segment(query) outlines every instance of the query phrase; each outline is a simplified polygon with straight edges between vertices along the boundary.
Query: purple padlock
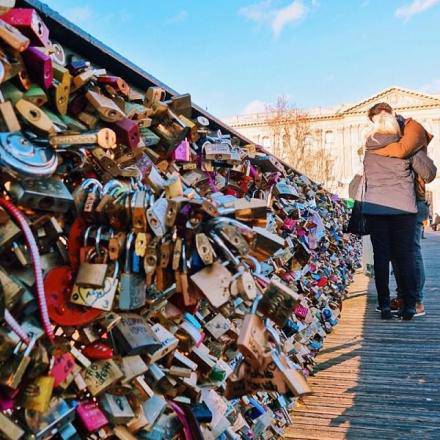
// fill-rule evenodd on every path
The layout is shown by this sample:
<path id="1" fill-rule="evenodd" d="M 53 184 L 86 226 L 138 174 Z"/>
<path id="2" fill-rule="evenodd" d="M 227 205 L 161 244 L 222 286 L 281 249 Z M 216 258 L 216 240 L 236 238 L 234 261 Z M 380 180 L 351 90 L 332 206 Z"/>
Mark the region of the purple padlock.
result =
<path id="1" fill-rule="evenodd" d="M 30 47 L 25 51 L 23 53 L 23 59 L 25 63 L 27 71 L 28 71 L 32 79 L 36 82 L 43 88 L 47 90 L 52 85 L 53 81 L 53 67 L 51 58 L 36 47 Z"/>
<path id="2" fill-rule="evenodd" d="M 175 149 L 172 154 L 172 159 L 177 162 L 189 162 L 191 158 L 190 151 L 190 145 L 189 141 L 185 138 Z"/>

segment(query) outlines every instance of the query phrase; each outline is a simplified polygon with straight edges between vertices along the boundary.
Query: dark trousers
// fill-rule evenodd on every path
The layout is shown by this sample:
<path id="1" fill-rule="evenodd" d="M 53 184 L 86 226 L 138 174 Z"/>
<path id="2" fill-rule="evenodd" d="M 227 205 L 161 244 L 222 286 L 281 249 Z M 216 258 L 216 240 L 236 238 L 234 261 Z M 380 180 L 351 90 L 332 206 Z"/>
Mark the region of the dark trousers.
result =
<path id="1" fill-rule="evenodd" d="M 428 218 L 429 212 L 429 207 L 425 201 L 417 201 L 417 208 L 418 210 L 416 218 L 416 224 L 414 240 L 414 245 L 416 273 L 416 280 L 417 288 L 416 286 L 417 302 L 419 303 L 423 303 L 424 295 L 425 275 L 425 271 L 421 247 L 421 240 L 423 232 L 423 222 Z M 397 296 L 401 297 L 400 286 L 401 283 L 400 278 L 400 273 L 394 262 L 392 262 L 393 269 L 397 284 Z"/>
<path id="2" fill-rule="evenodd" d="M 414 239 L 416 228 L 416 214 L 404 214 L 402 215 L 385 215 L 381 216 L 369 215 L 365 215 L 372 242 L 374 257 L 374 261 L 375 281 L 378 298 L 379 307 L 383 309 L 390 308 L 389 274 L 390 260 L 394 263 L 397 268 L 399 275 L 399 285 L 405 304 L 405 310 L 414 310 L 417 299 L 417 288 Z"/>

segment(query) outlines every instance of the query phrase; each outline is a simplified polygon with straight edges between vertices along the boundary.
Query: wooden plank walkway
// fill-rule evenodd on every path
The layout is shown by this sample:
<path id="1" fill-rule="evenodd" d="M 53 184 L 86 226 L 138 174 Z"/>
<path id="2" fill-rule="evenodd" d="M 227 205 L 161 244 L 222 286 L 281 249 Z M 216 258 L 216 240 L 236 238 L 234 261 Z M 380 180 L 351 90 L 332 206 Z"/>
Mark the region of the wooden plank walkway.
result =
<path id="1" fill-rule="evenodd" d="M 286 439 L 324 440 L 329 439 L 440 439 L 440 237 L 440 233 L 427 233 L 427 239 L 422 241 L 426 272 L 425 303 L 427 315 L 408 322 L 394 321 L 381 321 L 378 313 L 374 311 L 376 304 L 374 283 L 363 275 L 357 275 L 350 289 L 350 296 L 344 303 L 341 320 L 335 331 L 328 336 L 324 347 L 318 358 L 318 365 L 315 376 L 309 379 L 315 393 L 298 404 L 293 413 L 293 426 L 284 434 Z"/>

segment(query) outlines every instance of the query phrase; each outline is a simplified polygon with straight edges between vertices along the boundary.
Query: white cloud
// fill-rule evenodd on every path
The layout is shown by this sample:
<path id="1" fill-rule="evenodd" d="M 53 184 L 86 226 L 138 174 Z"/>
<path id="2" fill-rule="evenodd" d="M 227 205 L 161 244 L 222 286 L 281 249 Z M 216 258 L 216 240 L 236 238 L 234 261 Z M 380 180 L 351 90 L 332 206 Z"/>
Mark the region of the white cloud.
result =
<path id="1" fill-rule="evenodd" d="M 267 107 L 267 103 L 257 99 L 255 99 L 247 104 L 241 113 L 242 114 L 249 114 L 262 113 L 266 111 Z"/>
<path id="2" fill-rule="evenodd" d="M 275 13 L 274 18 L 272 22 L 272 29 L 275 36 L 279 36 L 283 29 L 287 24 L 296 22 L 305 17 L 307 9 L 301 1 L 295 0 L 291 4 L 284 8 L 274 11 Z"/>
<path id="3" fill-rule="evenodd" d="M 173 16 L 168 19 L 167 21 L 171 24 L 184 22 L 188 17 L 188 12 L 185 10 L 181 10 Z"/>
<path id="4" fill-rule="evenodd" d="M 286 26 L 297 22 L 304 18 L 307 15 L 308 9 L 303 2 L 303 0 L 293 0 L 286 6 L 282 7 L 278 7 L 274 4 L 274 0 L 262 0 L 264 1 L 240 8 L 238 12 L 239 14 L 249 20 L 261 25 L 269 26 L 271 29 L 274 36 L 278 37 Z M 312 0 L 312 7 L 316 6 L 316 1 Z"/>
<path id="5" fill-rule="evenodd" d="M 74 7 L 66 9 L 63 14 L 67 19 L 77 24 L 82 24 L 91 20 L 94 16 L 93 10 L 88 6 L 77 6 L 79 7 Z"/>
<path id="6" fill-rule="evenodd" d="M 436 79 L 438 80 L 434 80 L 429 83 L 422 86 L 421 89 L 423 92 L 433 94 L 440 94 L 440 79 Z"/>
<path id="7" fill-rule="evenodd" d="M 396 16 L 403 19 L 405 21 L 409 20 L 415 15 L 425 11 L 433 7 L 438 4 L 440 0 L 413 0 L 412 2 L 402 6 L 397 9 L 395 13 Z"/>

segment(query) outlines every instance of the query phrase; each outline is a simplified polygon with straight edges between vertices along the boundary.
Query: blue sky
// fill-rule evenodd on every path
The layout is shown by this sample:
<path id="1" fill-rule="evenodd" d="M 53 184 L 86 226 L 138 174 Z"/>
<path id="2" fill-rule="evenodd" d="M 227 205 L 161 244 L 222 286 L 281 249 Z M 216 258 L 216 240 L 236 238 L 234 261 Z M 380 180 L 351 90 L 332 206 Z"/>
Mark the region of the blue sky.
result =
<path id="1" fill-rule="evenodd" d="M 44 0 L 47 4 L 96 37 L 178 91 L 191 93 L 194 101 L 219 117 L 265 109 L 264 104 L 274 102 L 279 95 L 287 95 L 291 103 L 303 108 L 322 106 L 327 107 L 343 103 L 354 102 L 374 94 L 381 89 L 394 85 L 440 94 L 440 0 L 146 0 Z"/>

